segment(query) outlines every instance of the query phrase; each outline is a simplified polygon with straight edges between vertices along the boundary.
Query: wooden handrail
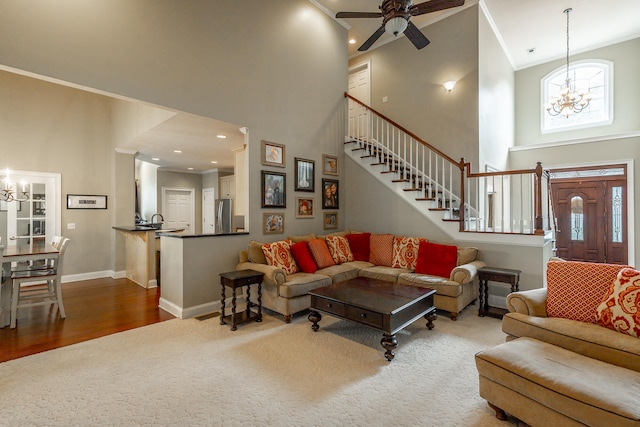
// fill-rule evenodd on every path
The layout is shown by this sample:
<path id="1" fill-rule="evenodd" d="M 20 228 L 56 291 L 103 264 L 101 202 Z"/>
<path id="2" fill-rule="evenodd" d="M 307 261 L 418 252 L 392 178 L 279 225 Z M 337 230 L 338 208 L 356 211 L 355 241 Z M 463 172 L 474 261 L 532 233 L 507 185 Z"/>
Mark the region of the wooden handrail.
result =
<path id="1" fill-rule="evenodd" d="M 385 120 L 400 130 L 408 135 L 412 138 L 428 148 L 457 167 L 460 167 L 460 165 L 450 157 L 445 154 L 402 126 L 395 122 L 376 110 L 368 106 L 352 96 L 345 92 L 344 97 L 350 99 L 371 111 Z"/>

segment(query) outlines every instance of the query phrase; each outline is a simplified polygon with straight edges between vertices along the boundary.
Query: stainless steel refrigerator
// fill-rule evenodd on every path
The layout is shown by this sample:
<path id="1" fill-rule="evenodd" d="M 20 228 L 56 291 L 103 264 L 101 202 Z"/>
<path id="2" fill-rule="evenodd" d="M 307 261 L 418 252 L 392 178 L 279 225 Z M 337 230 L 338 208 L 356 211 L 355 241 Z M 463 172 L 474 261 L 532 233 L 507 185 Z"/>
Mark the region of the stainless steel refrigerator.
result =
<path id="1" fill-rule="evenodd" d="M 233 199 L 225 198 L 223 199 L 216 199 L 215 205 L 216 207 L 216 233 L 228 233 L 232 232 L 233 228 Z"/>

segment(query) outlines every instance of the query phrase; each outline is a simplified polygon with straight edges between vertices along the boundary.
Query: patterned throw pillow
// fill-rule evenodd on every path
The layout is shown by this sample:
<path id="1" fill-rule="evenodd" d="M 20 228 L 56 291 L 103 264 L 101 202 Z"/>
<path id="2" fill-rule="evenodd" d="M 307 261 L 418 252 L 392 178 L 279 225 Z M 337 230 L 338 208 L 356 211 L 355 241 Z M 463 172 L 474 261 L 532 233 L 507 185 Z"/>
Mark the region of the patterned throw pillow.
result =
<path id="1" fill-rule="evenodd" d="M 345 236 L 347 238 L 352 253 L 355 261 L 364 261 L 368 262 L 370 253 L 370 239 L 371 233 L 352 233 Z"/>
<path id="2" fill-rule="evenodd" d="M 291 242 L 287 240 L 264 244 L 262 248 L 268 265 L 280 268 L 287 274 L 293 274 L 299 271 L 298 267 L 290 251 Z"/>
<path id="3" fill-rule="evenodd" d="M 370 237 L 370 248 L 369 261 L 377 266 L 382 266 L 391 267 L 393 260 L 393 250 L 394 234 L 372 234 Z"/>
<path id="4" fill-rule="evenodd" d="M 596 314 L 596 323 L 607 328 L 636 337 L 640 337 L 640 271 L 632 269 L 623 269 L 618 274 L 615 280 L 609 288 L 602 303 L 597 307 Z"/>
<path id="5" fill-rule="evenodd" d="M 547 290 L 548 294 L 546 303 L 547 315 L 551 317 L 559 317 L 591 323 L 596 323 L 594 314 L 603 297 L 615 279 L 620 270 L 630 266 L 611 264 L 570 261 L 561 262 L 548 262 L 547 267 Z"/>
<path id="6" fill-rule="evenodd" d="M 301 241 L 296 243 L 291 246 L 291 252 L 293 256 L 296 263 L 301 270 L 306 273 L 314 273 L 318 268 L 312 256 L 306 241 Z"/>
<path id="7" fill-rule="evenodd" d="M 452 270 L 456 267 L 457 257 L 457 246 L 438 244 L 427 242 L 422 242 L 419 244 L 418 257 L 415 269 L 415 273 L 426 274 L 445 278 L 449 278 Z"/>
<path id="8" fill-rule="evenodd" d="M 312 239 L 307 242 L 311 253 L 319 269 L 325 268 L 330 266 L 335 265 L 335 263 L 330 253 L 326 243 L 325 239 Z"/>
<path id="9" fill-rule="evenodd" d="M 424 238 L 404 237 L 395 237 L 393 244 L 393 258 L 392 267 L 397 268 L 411 269 L 411 270 L 415 269 L 418 254 L 419 244 L 423 241 L 428 241 Z"/>
<path id="10" fill-rule="evenodd" d="M 349 243 L 346 237 L 340 236 L 335 236 L 329 235 L 325 239 L 331 255 L 333 260 L 337 264 L 341 264 L 345 262 L 350 262 L 354 260 L 353 255 L 350 248 Z"/>

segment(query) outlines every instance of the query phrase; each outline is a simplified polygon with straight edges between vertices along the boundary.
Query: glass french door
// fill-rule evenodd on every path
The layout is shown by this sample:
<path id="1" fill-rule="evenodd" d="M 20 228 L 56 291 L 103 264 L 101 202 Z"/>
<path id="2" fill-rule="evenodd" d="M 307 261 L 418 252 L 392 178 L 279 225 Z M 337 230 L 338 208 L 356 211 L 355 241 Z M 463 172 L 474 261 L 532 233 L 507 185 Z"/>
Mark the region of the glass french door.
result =
<path id="1" fill-rule="evenodd" d="M 8 202 L 4 204 L 7 211 L 7 239 L 6 244 L 19 246 L 39 242 L 50 242 L 54 235 L 60 235 L 60 204 L 59 200 L 60 174 L 47 174 L 32 172 L 12 172 L 11 177 L 19 198 L 25 200 Z"/>

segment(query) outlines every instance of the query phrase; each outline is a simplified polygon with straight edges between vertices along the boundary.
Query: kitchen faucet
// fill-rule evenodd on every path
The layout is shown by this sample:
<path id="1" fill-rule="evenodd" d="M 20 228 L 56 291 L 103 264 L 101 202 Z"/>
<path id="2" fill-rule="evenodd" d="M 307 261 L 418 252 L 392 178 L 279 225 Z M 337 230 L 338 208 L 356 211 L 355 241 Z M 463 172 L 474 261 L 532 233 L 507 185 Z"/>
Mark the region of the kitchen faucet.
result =
<path id="1" fill-rule="evenodd" d="M 159 216 L 162 222 L 164 222 L 164 219 L 162 215 L 158 213 L 157 213 L 153 215 L 152 214 L 151 221 L 151 225 L 153 226 L 155 224 L 154 219 L 156 216 Z"/>

